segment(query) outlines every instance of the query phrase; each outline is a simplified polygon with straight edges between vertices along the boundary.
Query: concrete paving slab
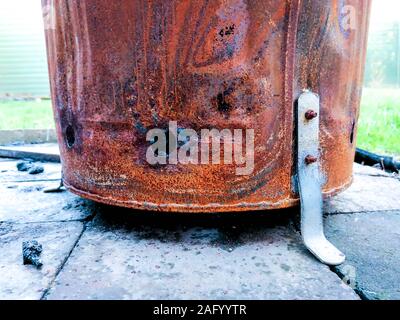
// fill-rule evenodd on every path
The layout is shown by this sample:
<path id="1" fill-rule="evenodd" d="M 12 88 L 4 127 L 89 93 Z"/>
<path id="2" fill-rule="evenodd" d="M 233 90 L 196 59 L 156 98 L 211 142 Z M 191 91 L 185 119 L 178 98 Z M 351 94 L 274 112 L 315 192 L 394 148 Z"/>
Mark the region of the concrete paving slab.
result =
<path id="1" fill-rule="evenodd" d="M 57 186 L 56 182 L 44 182 L 16 183 L 13 182 L 9 183 L 0 183 L 0 222 L 7 222 L 24 223 L 33 222 L 56 221 L 60 221 L 83 220 L 95 214 L 96 210 L 96 204 L 88 200 L 85 200 L 66 191 L 59 193 L 55 193 L 47 194 L 42 191 L 46 188 Z"/>
<path id="2" fill-rule="evenodd" d="M 336 268 L 337 272 L 353 285 L 363 298 L 370 299 L 393 299 L 400 300 L 400 211 L 396 212 L 377 212 L 329 216 L 326 222 L 327 234 L 330 240 L 344 252 L 346 253 L 347 259 L 345 263 L 341 266 Z"/>
<path id="3" fill-rule="evenodd" d="M 10 150 L 21 151 L 29 152 L 42 153 L 50 154 L 59 155 L 59 148 L 57 143 L 45 143 L 41 144 L 26 144 L 10 146 L 9 146 L 4 147 Z"/>
<path id="4" fill-rule="evenodd" d="M 95 221 L 88 227 L 49 293 L 47 299 L 359 299 L 357 295 L 340 280 L 338 276 L 313 258 L 302 245 L 299 235 L 292 227 L 289 219 L 276 220 L 279 214 L 269 215 L 236 216 L 172 216 L 137 214 L 131 211 L 110 209 L 96 217 Z"/>
<path id="5" fill-rule="evenodd" d="M 60 163 L 60 157 L 58 144 L 54 143 L 48 143 L 46 144 L 26 144 L 14 146 L 0 146 L 0 157 L 5 157 L 19 159 L 29 158 L 38 161 Z"/>
<path id="6" fill-rule="evenodd" d="M 347 213 L 400 210 L 400 180 L 393 178 L 391 175 L 379 170 L 369 167 L 364 167 L 359 165 L 355 165 L 354 183 L 349 189 L 335 197 L 326 201 L 324 207 L 324 212 L 328 214 Z"/>
<path id="7" fill-rule="evenodd" d="M 359 299 L 358 295 L 327 267 L 319 263 L 304 247 L 295 226 L 298 221 L 298 210 L 236 215 L 189 215 L 153 214 L 98 205 L 68 193 L 43 194 L 43 189 L 57 184 L 61 171 L 60 164 L 45 164 L 45 174 L 36 176 L 18 172 L 15 160 L 0 159 L 0 275 L 0 299 L 37 299 L 41 297 L 81 233 L 83 220 L 98 214 L 83 235 L 47 295 L 47 299 Z M 396 264 L 400 259 L 399 253 L 400 207 L 400 180 L 387 173 L 373 168 L 355 165 L 355 183 L 345 192 L 325 202 L 324 208 L 327 215 L 327 235 L 348 257 L 346 264 L 334 270 L 341 275 L 366 299 L 400 299 L 399 268 Z M 42 241 L 47 256 L 42 270 L 22 266 L 22 240 L 36 240 Z"/>
<path id="8" fill-rule="evenodd" d="M 394 175 L 383 170 L 368 166 L 366 166 L 355 163 L 353 167 L 353 173 L 356 175 L 365 175 L 369 176 L 386 177 L 394 177 Z"/>
<path id="9" fill-rule="evenodd" d="M 80 222 L 71 222 L 67 223 L 25 224 L 12 224 L 0 223 L 0 296 L 0 300 L 26 299 L 27 300 L 40 299 L 45 291 L 53 280 L 57 272 L 70 252 L 83 230 L 83 224 Z M 38 240 L 43 246 L 43 252 L 41 256 L 43 262 L 43 266 L 40 270 L 32 266 L 23 266 L 22 251 L 22 242 L 27 240 Z"/>
<path id="10" fill-rule="evenodd" d="M 61 180 L 61 165 L 56 163 L 45 163 L 35 162 L 38 164 L 42 165 L 45 169 L 43 173 L 35 175 L 32 175 L 27 172 L 19 172 L 17 168 L 17 164 L 20 160 L 14 160 L 10 161 L 4 161 L 0 162 L 0 185 L 7 182 L 35 181 L 52 180 L 50 181 Z"/>

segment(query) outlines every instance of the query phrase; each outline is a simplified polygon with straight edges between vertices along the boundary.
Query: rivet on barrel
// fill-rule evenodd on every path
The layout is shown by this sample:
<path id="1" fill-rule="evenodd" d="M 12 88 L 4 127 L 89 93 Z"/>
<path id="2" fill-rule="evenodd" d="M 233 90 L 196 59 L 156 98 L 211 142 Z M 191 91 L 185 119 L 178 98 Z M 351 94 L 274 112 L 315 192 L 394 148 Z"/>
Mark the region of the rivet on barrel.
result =
<path id="1" fill-rule="evenodd" d="M 305 159 L 305 163 L 308 165 L 310 165 L 317 162 L 318 160 L 317 158 L 311 155 L 308 155 Z"/>
<path id="2" fill-rule="evenodd" d="M 305 113 L 305 117 L 307 120 L 311 120 L 317 117 L 318 115 L 318 113 L 313 110 L 309 110 Z"/>

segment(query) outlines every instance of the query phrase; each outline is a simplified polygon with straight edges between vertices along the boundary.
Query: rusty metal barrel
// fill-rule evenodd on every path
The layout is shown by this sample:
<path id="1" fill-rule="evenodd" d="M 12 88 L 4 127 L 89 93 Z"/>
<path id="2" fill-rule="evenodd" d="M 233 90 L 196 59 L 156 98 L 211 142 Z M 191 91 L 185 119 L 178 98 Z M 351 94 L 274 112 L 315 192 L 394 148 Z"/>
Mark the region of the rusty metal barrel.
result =
<path id="1" fill-rule="evenodd" d="M 323 191 L 326 196 L 337 194 L 351 184 L 366 48 L 370 1 L 348 0 L 315 1 L 311 0 L 170 0 L 42 0 L 45 15 L 48 56 L 54 112 L 62 162 L 64 184 L 72 192 L 86 198 L 112 205 L 156 211 L 200 212 L 230 212 L 285 208 L 298 205 L 299 197 L 294 186 L 296 174 L 295 135 L 295 112 L 296 100 L 305 88 L 317 93 L 321 100 L 320 129 L 321 160 L 324 179 Z M 145 160 L 150 143 L 145 135 L 155 127 L 166 131 L 172 121 L 181 130 L 188 128 L 197 133 L 204 129 L 254 131 L 254 168 L 249 174 L 237 175 L 235 164 L 215 163 L 170 163 L 154 165 Z"/>

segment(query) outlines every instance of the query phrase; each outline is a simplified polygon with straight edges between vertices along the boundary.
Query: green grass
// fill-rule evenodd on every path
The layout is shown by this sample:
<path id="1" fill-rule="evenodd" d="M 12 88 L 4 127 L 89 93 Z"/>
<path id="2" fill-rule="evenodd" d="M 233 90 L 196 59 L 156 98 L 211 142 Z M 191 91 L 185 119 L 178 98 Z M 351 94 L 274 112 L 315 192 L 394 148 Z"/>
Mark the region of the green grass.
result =
<path id="1" fill-rule="evenodd" d="M 364 89 L 361 107 L 361 112 L 359 122 L 359 128 L 357 142 L 358 147 L 374 152 L 379 153 L 393 155 L 400 155 L 400 90 L 388 89 Z"/>
<path id="2" fill-rule="evenodd" d="M 54 123 L 52 109 L 50 100 L 32 101 L 0 101 L 0 130 L 29 129 L 43 129 L 54 128 Z"/>
<path id="3" fill-rule="evenodd" d="M 359 125 L 358 138 L 358 147 L 374 152 L 385 154 L 400 155 L 400 90 L 386 89 L 364 89 Z M 54 128 L 54 123 L 50 100 L 43 100 L 39 102 L 33 101 L 0 101 L 0 130 L 11 129 L 39 129 Z"/>

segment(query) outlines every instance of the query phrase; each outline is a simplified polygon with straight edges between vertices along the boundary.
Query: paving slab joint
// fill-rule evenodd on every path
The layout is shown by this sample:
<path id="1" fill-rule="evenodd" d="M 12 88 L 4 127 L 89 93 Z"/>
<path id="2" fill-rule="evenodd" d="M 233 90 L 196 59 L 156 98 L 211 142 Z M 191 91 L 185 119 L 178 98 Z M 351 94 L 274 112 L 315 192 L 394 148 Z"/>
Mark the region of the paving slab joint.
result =
<path id="1" fill-rule="evenodd" d="M 345 279 L 346 275 L 342 273 L 338 267 L 333 266 L 329 268 L 331 269 L 330 270 L 338 276 L 343 283 L 353 290 L 354 293 L 358 296 L 359 296 L 360 300 L 367 301 L 371 300 L 363 293 L 363 292 L 358 286 L 357 281 L 354 286 L 355 287 L 348 285 L 345 281 Z"/>
<path id="2" fill-rule="evenodd" d="M 71 256 L 81 239 L 83 235 L 87 228 L 87 223 L 88 225 L 89 221 L 85 222 L 84 222 L 82 230 L 77 239 L 73 245 L 71 249 L 66 256 L 57 270 L 53 278 L 48 285 L 48 286 L 41 296 L 40 300 L 47 300 L 48 295 L 49 295 L 52 288 L 55 283 L 57 278 L 61 272 Z M 94 215 L 92 218 L 93 219 Z"/>

